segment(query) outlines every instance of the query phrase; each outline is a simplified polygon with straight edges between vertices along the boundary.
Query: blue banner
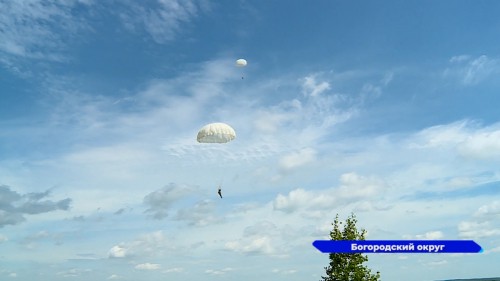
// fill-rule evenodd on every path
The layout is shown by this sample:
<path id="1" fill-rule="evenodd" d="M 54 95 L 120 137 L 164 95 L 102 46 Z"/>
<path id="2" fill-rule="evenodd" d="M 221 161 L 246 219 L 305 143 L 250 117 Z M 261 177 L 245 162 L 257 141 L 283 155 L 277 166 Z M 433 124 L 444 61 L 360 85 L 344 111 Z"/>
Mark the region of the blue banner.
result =
<path id="1" fill-rule="evenodd" d="M 313 246 L 323 253 L 479 253 L 483 251 L 480 245 L 471 240 L 317 240 L 313 242 Z"/>

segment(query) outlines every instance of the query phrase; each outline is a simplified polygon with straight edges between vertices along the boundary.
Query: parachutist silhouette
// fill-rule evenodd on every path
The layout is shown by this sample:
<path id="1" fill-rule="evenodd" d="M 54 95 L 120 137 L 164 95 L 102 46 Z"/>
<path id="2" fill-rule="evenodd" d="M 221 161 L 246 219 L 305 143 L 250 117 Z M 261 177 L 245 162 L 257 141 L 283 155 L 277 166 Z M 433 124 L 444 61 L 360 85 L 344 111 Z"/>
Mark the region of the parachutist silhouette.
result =
<path id="1" fill-rule="evenodd" d="M 224 198 L 222 196 L 221 189 L 219 186 L 218 191 L 218 195 L 221 197 L 219 198 Z"/>

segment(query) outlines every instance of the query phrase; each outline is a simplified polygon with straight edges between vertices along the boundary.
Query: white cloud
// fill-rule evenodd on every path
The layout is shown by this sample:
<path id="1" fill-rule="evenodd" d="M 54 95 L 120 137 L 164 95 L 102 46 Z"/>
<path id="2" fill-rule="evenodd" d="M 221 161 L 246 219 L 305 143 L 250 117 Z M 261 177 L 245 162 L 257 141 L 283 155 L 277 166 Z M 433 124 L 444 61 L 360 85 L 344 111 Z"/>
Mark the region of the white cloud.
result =
<path id="1" fill-rule="evenodd" d="M 500 201 L 495 201 L 491 203 L 480 207 L 479 207 L 474 216 L 475 217 L 482 219 L 491 220 L 495 220 L 500 218 Z"/>
<path id="2" fill-rule="evenodd" d="M 92 269 L 73 268 L 68 270 L 58 272 L 55 274 L 65 277 L 77 277 L 81 276 L 85 274 L 88 274 L 92 272 Z"/>
<path id="3" fill-rule="evenodd" d="M 183 26 L 187 25 L 198 17 L 200 13 L 208 11 L 209 7 L 207 1 L 197 1 L 161 0 L 155 1 L 153 8 L 138 5 L 134 2 L 128 2 L 127 10 L 120 12 L 120 17 L 123 23 L 130 31 L 145 30 L 153 39 L 156 43 L 165 44 L 176 38 L 182 30 Z"/>
<path id="4" fill-rule="evenodd" d="M 220 270 L 210 269 L 205 270 L 205 273 L 212 275 L 222 275 L 227 274 L 225 273 L 235 270 L 232 268 L 228 267 Z"/>
<path id="5" fill-rule="evenodd" d="M 471 159 L 480 160 L 496 159 L 500 158 L 500 127 L 498 123 L 482 127 L 476 122 L 468 120 L 464 120 L 448 124 L 434 126 L 423 130 L 415 134 L 409 146 L 411 148 L 425 149 L 426 148 L 438 148 L 442 150 L 454 150 L 458 154 L 463 157 Z"/>
<path id="6" fill-rule="evenodd" d="M 287 213 L 291 213 L 303 208 L 309 207 L 312 208 L 324 208 L 328 206 L 332 206 L 335 201 L 335 197 L 330 194 L 320 193 L 310 192 L 300 188 L 290 191 L 287 196 L 281 194 L 277 195 L 276 199 L 274 200 L 273 205 L 274 209 L 277 210 L 283 211 Z"/>
<path id="7" fill-rule="evenodd" d="M 163 271 L 165 273 L 177 273 L 184 272 L 185 270 L 184 268 L 180 267 L 173 267 L 175 268 L 170 268 Z"/>
<path id="8" fill-rule="evenodd" d="M 278 230 L 277 226 L 273 223 L 269 221 L 265 220 L 267 221 L 262 221 L 258 222 L 251 226 L 249 226 L 245 228 L 243 233 L 244 237 L 248 237 L 257 235 L 272 235 L 276 234 Z"/>
<path id="9" fill-rule="evenodd" d="M 225 249 L 241 253 L 248 254 L 261 254 L 270 255 L 275 254 L 276 250 L 273 246 L 273 244 L 270 237 L 266 236 L 251 236 L 253 237 L 246 238 L 236 241 L 232 241 L 225 243 Z"/>
<path id="10" fill-rule="evenodd" d="M 39 66 L 35 64 L 29 65 L 30 60 L 41 61 L 44 67 L 48 66 L 45 62 L 67 62 L 71 60 L 70 53 L 72 44 L 84 41 L 85 34 L 92 29 L 86 21 L 79 17 L 74 16 L 74 10 L 80 4 L 91 6 L 90 1 L 74 1 L 0 1 L 0 11 L 9 11 L 9 13 L 0 13 L 0 64 L 12 73 L 22 78 L 33 80 L 34 77 L 40 77 Z"/>
<path id="11" fill-rule="evenodd" d="M 339 105 L 343 100 L 335 95 L 317 97 L 313 100 L 300 100 L 296 97 L 278 103 L 274 105 L 265 106 L 250 99 L 235 99 L 230 95 L 231 87 L 226 86 L 233 72 L 228 65 L 230 60 L 220 59 L 200 64 L 200 69 L 184 76 L 166 80 L 153 80 L 135 94 L 129 95 L 127 104 L 117 103 L 115 98 L 97 97 L 82 93 L 74 87 L 75 81 L 58 77 L 50 78 L 49 85 L 52 99 L 45 102 L 51 106 L 52 117 L 45 131 L 58 132 L 64 127 L 65 133 L 73 135 L 73 141 L 80 140 L 81 144 L 72 151 L 66 152 L 62 160 L 71 167 L 78 165 L 86 165 L 85 170 L 93 168 L 97 170 L 105 169 L 109 172 L 101 174 L 128 177 L 137 176 L 135 171 L 145 163 L 164 164 L 165 158 L 158 154 L 158 147 L 162 148 L 165 157 L 177 157 L 185 164 L 189 162 L 214 162 L 214 159 L 234 162 L 262 160 L 295 150 L 299 151 L 307 147 L 303 152 L 307 154 L 329 128 L 350 118 L 355 110 L 348 103 L 347 108 Z M 193 136 L 207 120 L 207 116 L 218 121 L 226 119 L 231 121 L 237 132 L 238 137 L 236 141 L 220 147 L 208 146 L 200 146 Z M 96 146 L 88 147 L 82 144 L 90 141 L 103 144 Z M 238 116 L 231 113 L 238 107 Z M 180 93 L 176 97 L 169 93 Z"/>
<path id="12" fill-rule="evenodd" d="M 482 55 L 476 58 L 472 58 L 466 55 L 459 56 L 451 57 L 450 62 L 451 66 L 447 68 L 444 72 L 445 77 L 449 76 L 458 78 L 461 83 L 465 85 L 474 85 L 479 83 L 485 80 L 494 74 L 498 72 L 500 65 L 499 61 L 496 59 L 492 59 L 485 55 Z"/>
<path id="13" fill-rule="evenodd" d="M 385 183 L 378 179 L 377 178 L 361 176 L 356 173 L 352 172 L 350 173 L 345 173 L 341 175 L 340 180 L 339 194 L 341 197 L 348 198 L 367 197 L 371 197 L 383 190 Z"/>
<path id="14" fill-rule="evenodd" d="M 458 226 L 459 236 L 467 238 L 483 238 L 487 237 L 500 236 L 500 201 L 494 201 L 490 203 L 480 206 L 474 213 L 469 220 L 461 221 Z"/>
<path id="15" fill-rule="evenodd" d="M 287 275 L 292 274 L 294 274 L 298 272 L 298 270 L 294 269 L 282 270 L 284 269 L 273 269 L 272 272 L 274 273 Z"/>
<path id="16" fill-rule="evenodd" d="M 479 131 L 471 135 L 462 143 L 458 146 L 459 153 L 465 157 L 475 159 L 500 159 L 500 129 L 494 128 L 491 130 L 484 132 Z"/>
<path id="17" fill-rule="evenodd" d="M 382 88 L 379 86 L 377 86 L 369 83 L 364 85 L 363 86 L 361 90 L 361 96 L 363 100 L 367 100 L 380 97 L 382 94 Z"/>
<path id="18" fill-rule="evenodd" d="M 118 275 L 114 274 L 110 275 L 107 279 L 109 280 L 113 280 L 122 279 L 122 277 Z"/>
<path id="19" fill-rule="evenodd" d="M 443 266 L 448 264 L 448 261 L 446 260 L 442 260 L 438 261 L 435 261 L 427 263 L 428 266 Z"/>
<path id="20" fill-rule="evenodd" d="M 260 132 L 270 134 L 274 133 L 282 127 L 287 125 L 291 122 L 296 122 L 300 117 L 297 113 L 302 110 L 302 102 L 294 98 L 293 100 L 279 104 L 278 106 L 265 110 L 259 110 L 257 113 L 253 123 L 256 129 Z"/>
<path id="21" fill-rule="evenodd" d="M 161 266 L 160 264 L 146 263 L 142 263 L 144 264 L 139 264 L 135 266 L 135 269 L 144 270 L 157 270 L 161 268 Z"/>
<path id="22" fill-rule="evenodd" d="M 500 226 L 495 227 L 491 223 L 487 221 L 483 222 L 467 221 L 461 221 L 458 226 L 459 236 L 461 237 L 474 239 L 472 238 L 482 238 L 500 235 Z"/>
<path id="23" fill-rule="evenodd" d="M 295 239 L 294 233 L 297 230 L 290 229 L 290 227 L 286 225 L 280 226 L 268 220 L 263 220 L 243 228 L 242 233 L 242 238 L 230 240 L 224 244 L 224 249 L 230 251 L 246 255 L 265 255 L 279 258 L 288 256 L 288 248 L 287 243 Z M 246 224 L 252 220 L 244 219 Z M 261 210 L 258 212 L 265 212 L 265 210 Z"/>
<path id="24" fill-rule="evenodd" d="M 431 231 L 429 232 L 424 233 L 426 234 L 421 234 L 415 235 L 416 240 L 417 239 L 428 240 L 435 240 L 442 239 L 444 236 L 442 232 L 440 231 Z"/>
<path id="25" fill-rule="evenodd" d="M 108 256 L 112 258 L 122 258 L 126 257 L 127 253 L 127 248 L 126 250 L 123 246 L 117 245 L 111 248 L 108 253 Z"/>
<path id="26" fill-rule="evenodd" d="M 7 236 L 1 235 L 0 233 L 0 243 L 8 241 L 8 240 Z"/>
<path id="27" fill-rule="evenodd" d="M 330 89 L 330 85 L 329 83 L 325 81 L 321 82 L 317 82 L 315 75 L 311 75 L 306 77 L 303 80 L 302 89 L 303 87 L 303 94 L 306 96 L 315 97 L 326 91 Z"/>
<path id="28" fill-rule="evenodd" d="M 139 256 L 144 258 L 162 256 L 168 253 L 175 252 L 178 248 L 172 238 L 169 239 L 162 231 L 156 231 L 139 236 L 138 238 L 132 241 L 128 242 L 123 242 L 119 244 L 112 247 L 107 255 L 111 258 L 130 258 Z"/>
<path id="29" fill-rule="evenodd" d="M 473 185 L 475 180 L 469 177 L 457 176 L 459 177 L 453 177 L 446 183 L 448 187 L 455 188 L 468 187 Z"/>
<path id="30" fill-rule="evenodd" d="M 485 253 L 500 253 L 500 246 L 497 247 L 485 250 Z"/>
<path id="31" fill-rule="evenodd" d="M 466 55 L 457 55 L 459 56 L 453 56 L 452 59 L 451 57 L 449 61 L 450 63 L 461 62 L 466 61 L 470 59 L 470 56 Z"/>
<path id="32" fill-rule="evenodd" d="M 381 82 L 383 86 L 386 86 L 393 80 L 394 76 L 394 72 L 389 72 L 385 74 L 383 78 L 382 78 L 380 82 Z"/>
<path id="33" fill-rule="evenodd" d="M 314 149 L 310 148 L 303 148 L 301 150 L 287 154 L 281 158 L 279 165 L 282 170 L 287 171 L 306 165 L 316 160 L 316 156 L 317 152 Z"/>
<path id="34" fill-rule="evenodd" d="M 411 148 L 424 148 L 443 147 L 456 145 L 463 142 L 467 139 L 469 132 L 468 128 L 472 125 L 467 121 L 460 121 L 454 123 L 443 125 L 438 125 L 427 128 L 421 131 L 414 135 L 413 141 L 410 145 Z"/>
<path id="35" fill-rule="evenodd" d="M 273 202 L 274 209 L 288 213 L 291 213 L 300 210 L 314 210 L 329 209 L 333 206 L 347 205 L 355 200 L 359 200 L 371 198 L 373 199 L 383 191 L 385 187 L 383 182 L 377 179 L 360 176 L 355 173 L 346 173 L 341 175 L 340 180 L 340 186 L 334 188 L 330 188 L 319 191 L 307 191 L 301 188 L 290 191 L 288 195 L 279 194 Z"/>

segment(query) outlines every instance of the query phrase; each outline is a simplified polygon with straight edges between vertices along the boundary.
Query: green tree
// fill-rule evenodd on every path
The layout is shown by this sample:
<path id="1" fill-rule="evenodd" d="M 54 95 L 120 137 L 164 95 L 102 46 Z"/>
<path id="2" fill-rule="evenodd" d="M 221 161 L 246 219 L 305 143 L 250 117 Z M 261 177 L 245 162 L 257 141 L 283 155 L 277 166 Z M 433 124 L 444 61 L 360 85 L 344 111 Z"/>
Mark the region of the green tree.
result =
<path id="1" fill-rule="evenodd" d="M 330 261 L 329 266 L 325 268 L 326 272 L 326 276 L 322 276 L 322 281 L 376 281 L 380 280 L 380 273 L 372 274 L 370 269 L 363 265 L 364 262 L 368 261 L 368 257 L 359 253 L 332 253 L 329 255 Z M 333 224 L 333 229 L 330 233 L 331 240 L 365 240 L 366 230 L 364 229 L 358 230 L 356 226 L 357 220 L 353 212 L 348 218 L 343 228 L 341 228 L 342 221 L 340 223 L 338 214 L 337 214 Z"/>

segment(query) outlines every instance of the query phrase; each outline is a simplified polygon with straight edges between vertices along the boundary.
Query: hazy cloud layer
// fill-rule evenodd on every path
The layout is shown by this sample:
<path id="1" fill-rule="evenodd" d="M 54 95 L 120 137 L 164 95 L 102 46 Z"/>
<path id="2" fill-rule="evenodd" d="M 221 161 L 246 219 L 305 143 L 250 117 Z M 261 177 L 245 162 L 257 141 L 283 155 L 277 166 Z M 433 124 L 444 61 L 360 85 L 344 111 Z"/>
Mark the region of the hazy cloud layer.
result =
<path id="1" fill-rule="evenodd" d="M 207 12 L 209 6 L 207 1 L 197 1 L 163 0 L 153 1 L 153 7 L 147 8 L 132 1 L 125 2 L 127 7 L 122 11 L 120 11 L 119 16 L 125 27 L 129 30 L 140 34 L 145 31 L 156 43 L 163 44 L 167 43 L 175 39 L 179 34 L 183 27 L 187 27 L 191 21 L 195 20 L 199 15 Z"/>

